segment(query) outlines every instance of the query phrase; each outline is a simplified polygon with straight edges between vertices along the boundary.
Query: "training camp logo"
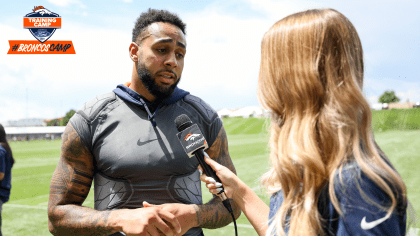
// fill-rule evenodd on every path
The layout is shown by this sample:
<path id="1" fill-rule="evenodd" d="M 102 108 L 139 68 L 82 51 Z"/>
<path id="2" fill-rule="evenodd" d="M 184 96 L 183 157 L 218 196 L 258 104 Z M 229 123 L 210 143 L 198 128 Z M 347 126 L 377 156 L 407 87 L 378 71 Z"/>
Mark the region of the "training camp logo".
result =
<path id="1" fill-rule="evenodd" d="M 43 43 L 49 39 L 53 35 L 56 30 L 61 28 L 61 17 L 57 14 L 46 9 L 42 6 L 38 6 L 33 9 L 33 12 L 27 14 L 24 18 L 24 28 L 29 30 L 32 35 L 39 41 Z"/>
<path id="2" fill-rule="evenodd" d="M 32 11 L 23 17 L 23 28 L 29 30 L 29 31 L 37 41 L 33 40 L 9 40 L 10 50 L 9 48 L 8 54 L 75 54 L 74 47 L 72 41 L 47 41 L 50 39 L 57 29 L 61 29 L 61 16 L 41 6 L 36 6 Z"/>

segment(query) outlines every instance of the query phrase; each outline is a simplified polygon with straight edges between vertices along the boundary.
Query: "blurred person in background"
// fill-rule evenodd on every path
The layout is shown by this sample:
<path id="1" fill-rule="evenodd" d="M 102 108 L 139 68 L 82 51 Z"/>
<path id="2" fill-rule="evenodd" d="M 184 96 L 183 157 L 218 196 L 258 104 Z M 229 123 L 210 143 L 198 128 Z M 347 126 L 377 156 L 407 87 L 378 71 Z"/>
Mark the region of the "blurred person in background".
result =
<path id="1" fill-rule="evenodd" d="M 238 204 L 259 235 L 401 235 L 405 235 L 407 201 L 405 184 L 385 154 L 375 142 L 371 127 L 371 110 L 362 92 L 364 70 L 362 45 L 354 26 L 345 16 L 333 9 L 316 9 L 297 13 L 288 16 L 275 23 L 264 35 L 261 46 L 261 59 L 258 94 L 262 105 L 271 111 L 270 153 L 271 169 L 262 177 L 262 183 L 271 195 L 269 207 L 247 186 L 234 174 L 226 168 L 206 157 L 206 162 L 215 170 L 223 185 L 226 194 Z M 201 179 L 213 194 L 218 193 L 220 184 L 203 174 Z"/>
<path id="2" fill-rule="evenodd" d="M 10 193 L 11 187 L 11 169 L 14 163 L 14 160 L 11 149 L 7 141 L 6 137 L 6 133 L 4 128 L 0 123 L 0 236 L 2 235 L 1 230 L 1 217 L 2 205 L 9 200 Z"/>

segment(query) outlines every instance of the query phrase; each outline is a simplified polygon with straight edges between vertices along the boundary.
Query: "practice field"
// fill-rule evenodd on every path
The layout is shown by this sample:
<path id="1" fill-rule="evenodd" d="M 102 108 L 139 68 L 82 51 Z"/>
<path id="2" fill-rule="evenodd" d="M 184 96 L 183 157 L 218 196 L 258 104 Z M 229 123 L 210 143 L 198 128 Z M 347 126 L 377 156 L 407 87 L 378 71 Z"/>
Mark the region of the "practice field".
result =
<path id="1" fill-rule="evenodd" d="M 4 235 L 49 235 L 47 223 L 47 211 L 49 184 L 59 156 L 61 140 L 47 141 L 41 140 L 28 142 L 10 142 L 16 161 L 12 174 L 12 192 L 10 201 L 3 205 L 2 222 L 2 231 Z M 262 119 L 254 119 L 253 123 L 240 124 L 241 120 L 234 120 L 226 119 L 224 124 L 228 133 L 230 153 L 240 178 L 247 184 L 268 204 L 269 196 L 265 195 L 259 188 L 259 177 L 268 170 L 268 136 L 264 129 L 260 130 Z M 408 198 L 420 216 L 420 195 L 419 180 L 420 158 L 420 131 L 388 131 L 381 133 L 376 133 L 375 137 L 378 143 L 391 160 L 403 178 L 408 188 Z M 237 221 L 238 225 L 239 235 L 246 236 L 251 235 L 257 235 L 243 214 Z M 205 236 L 234 235 L 234 229 L 232 224 L 224 228 L 211 230 L 205 229 Z M 84 205 L 93 208 L 93 189 Z M 206 202 L 212 196 L 203 185 L 203 197 Z"/>

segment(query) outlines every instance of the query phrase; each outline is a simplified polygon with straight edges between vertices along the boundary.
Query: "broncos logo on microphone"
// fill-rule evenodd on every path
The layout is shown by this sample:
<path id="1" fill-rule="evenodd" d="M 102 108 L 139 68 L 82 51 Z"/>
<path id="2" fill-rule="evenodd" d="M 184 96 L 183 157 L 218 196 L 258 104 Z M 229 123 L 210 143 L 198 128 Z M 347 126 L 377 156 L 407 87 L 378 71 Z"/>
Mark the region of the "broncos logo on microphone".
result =
<path id="1" fill-rule="evenodd" d="M 186 135 L 184 139 L 186 141 L 191 141 L 189 140 L 193 141 L 195 141 L 193 140 L 201 135 L 199 134 L 192 134 L 190 133 Z"/>

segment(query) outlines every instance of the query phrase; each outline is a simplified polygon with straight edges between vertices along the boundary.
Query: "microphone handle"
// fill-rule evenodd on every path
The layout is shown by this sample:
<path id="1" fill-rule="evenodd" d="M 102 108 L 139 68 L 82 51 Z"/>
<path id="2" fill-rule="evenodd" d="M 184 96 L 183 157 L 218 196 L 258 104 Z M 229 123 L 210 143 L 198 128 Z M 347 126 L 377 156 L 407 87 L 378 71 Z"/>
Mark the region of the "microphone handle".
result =
<path id="1" fill-rule="evenodd" d="M 202 168 L 204 172 L 208 177 L 212 177 L 216 182 L 221 183 L 222 183 L 220 179 L 218 177 L 214 171 L 205 161 L 204 151 L 203 148 L 200 148 L 193 153 L 196 157 Z"/>
<path id="2" fill-rule="evenodd" d="M 222 183 L 212 168 L 206 163 L 204 159 L 205 157 L 203 148 L 201 148 L 192 153 L 196 156 L 196 157 L 198 161 L 202 167 L 204 172 L 208 177 L 212 177 L 216 182 L 221 183 Z M 232 208 L 231 208 L 230 204 L 227 199 L 228 199 L 225 193 L 223 187 L 222 190 L 217 193 L 217 194 L 222 201 L 225 206 L 228 210 L 230 212 L 232 212 Z"/>

